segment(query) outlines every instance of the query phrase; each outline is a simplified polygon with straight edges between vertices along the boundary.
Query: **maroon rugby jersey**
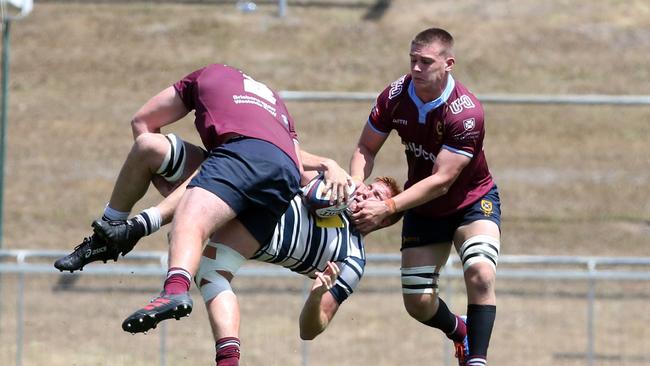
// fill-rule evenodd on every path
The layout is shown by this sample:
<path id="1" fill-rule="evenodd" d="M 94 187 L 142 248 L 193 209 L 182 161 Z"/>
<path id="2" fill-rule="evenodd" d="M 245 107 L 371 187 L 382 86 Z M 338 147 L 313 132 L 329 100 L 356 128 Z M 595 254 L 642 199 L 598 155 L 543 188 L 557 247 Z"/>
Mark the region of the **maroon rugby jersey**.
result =
<path id="1" fill-rule="evenodd" d="M 378 97 L 376 103 L 371 112 L 368 123 L 377 132 L 387 134 L 396 129 L 405 147 L 405 152 L 408 165 L 408 179 L 405 185 L 405 189 L 430 176 L 437 155 L 442 148 L 470 157 L 471 161 L 462 171 L 447 193 L 413 209 L 418 213 L 433 218 L 449 215 L 474 203 L 489 191 L 494 184 L 488 168 L 483 149 L 484 127 L 484 113 L 481 105 L 475 96 L 460 83 L 456 81 L 449 75 L 446 88 L 438 99 L 424 104 L 415 94 L 414 87 L 411 82 L 411 75 L 407 74 L 389 85 Z"/>
<path id="2" fill-rule="evenodd" d="M 175 89 L 187 108 L 195 111 L 195 124 L 204 145 L 208 151 L 222 144 L 225 133 L 234 133 L 267 141 L 281 149 L 299 165 L 294 146 L 294 141 L 297 137 L 293 120 L 280 96 L 264 84 L 256 81 L 238 69 L 225 65 L 213 64 L 193 72 L 174 84 Z"/>

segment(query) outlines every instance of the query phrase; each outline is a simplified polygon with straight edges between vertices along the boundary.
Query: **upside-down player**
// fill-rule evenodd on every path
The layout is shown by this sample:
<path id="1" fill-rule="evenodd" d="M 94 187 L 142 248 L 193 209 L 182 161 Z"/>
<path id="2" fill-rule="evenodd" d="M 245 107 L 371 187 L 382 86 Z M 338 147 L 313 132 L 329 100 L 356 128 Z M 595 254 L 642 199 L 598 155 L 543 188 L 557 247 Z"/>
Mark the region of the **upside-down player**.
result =
<path id="1" fill-rule="evenodd" d="M 307 340 L 313 339 L 326 328 L 342 302 L 353 292 L 362 276 L 365 265 L 365 253 L 362 236 L 344 215 L 335 219 L 321 220 L 309 212 L 299 194 L 291 202 L 289 207 L 278 223 L 270 240 L 262 246 L 243 243 L 240 239 L 223 237 L 229 234 L 227 230 L 216 232 L 204 250 L 196 280 L 206 303 L 215 340 L 217 366 L 237 365 L 239 357 L 239 311 L 236 298 L 230 286 L 230 280 L 247 258 L 277 264 L 316 279 L 300 316 L 300 337 Z M 58 269 L 72 271 L 80 269 L 88 263 L 116 258 L 120 251 L 130 251 L 139 239 L 156 231 L 163 225 L 171 221 L 179 196 L 187 183 L 187 175 L 199 164 L 202 148 L 181 140 L 174 135 L 144 134 L 137 139 L 125 165 L 131 165 L 137 162 L 154 162 L 150 167 L 141 166 L 133 169 L 147 171 L 158 188 L 167 197 L 159 204 L 127 220 L 96 221 L 93 238 L 86 241 L 69 255 L 58 260 L 55 265 Z M 397 185 L 392 178 L 377 178 L 373 184 L 361 187 L 349 204 L 350 210 L 355 210 L 358 203 L 368 200 L 385 200 L 399 193 Z M 153 328 L 159 320 L 144 312 L 132 316 L 123 323 L 123 330 L 130 332 L 141 332 Z M 301 155 L 310 167 L 316 166 L 335 174 L 339 168 L 335 162 L 302 151 Z M 178 167 L 179 171 L 171 171 L 163 181 L 164 174 L 154 173 L 169 165 Z M 389 225 L 397 221 L 402 215 L 396 214 L 371 230 Z M 152 212 L 161 219 L 157 226 L 146 225 Z M 219 243 L 225 240 L 230 242 L 230 247 Z M 309 177 L 317 174 L 311 171 L 304 173 Z M 178 186 L 170 196 L 169 191 Z"/>

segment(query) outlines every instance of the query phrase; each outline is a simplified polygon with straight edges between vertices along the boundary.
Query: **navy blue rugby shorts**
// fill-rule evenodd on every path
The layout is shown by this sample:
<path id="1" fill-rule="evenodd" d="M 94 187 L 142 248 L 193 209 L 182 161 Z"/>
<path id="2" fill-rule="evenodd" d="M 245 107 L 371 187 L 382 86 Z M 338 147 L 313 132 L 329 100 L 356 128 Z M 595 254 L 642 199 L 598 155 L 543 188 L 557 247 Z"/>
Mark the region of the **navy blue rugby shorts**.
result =
<path id="1" fill-rule="evenodd" d="M 494 222 L 500 227 L 501 223 L 501 213 L 500 200 L 497 186 L 495 184 L 484 196 L 473 204 L 458 212 L 449 216 L 434 219 L 423 216 L 409 210 L 405 213 L 403 220 L 401 249 L 422 246 L 430 244 L 443 243 L 447 243 L 453 241 L 453 236 L 457 228 L 475 221 L 482 220 L 488 220 Z"/>
<path id="2" fill-rule="evenodd" d="M 191 181 L 187 187 L 198 187 L 208 190 L 226 202 L 237 214 L 237 218 L 262 246 L 270 239 L 277 223 L 288 207 L 290 202 L 300 189 L 300 175 L 295 163 L 287 154 L 273 144 L 259 139 L 238 136 L 211 150 L 201 166 L 198 174 Z"/>

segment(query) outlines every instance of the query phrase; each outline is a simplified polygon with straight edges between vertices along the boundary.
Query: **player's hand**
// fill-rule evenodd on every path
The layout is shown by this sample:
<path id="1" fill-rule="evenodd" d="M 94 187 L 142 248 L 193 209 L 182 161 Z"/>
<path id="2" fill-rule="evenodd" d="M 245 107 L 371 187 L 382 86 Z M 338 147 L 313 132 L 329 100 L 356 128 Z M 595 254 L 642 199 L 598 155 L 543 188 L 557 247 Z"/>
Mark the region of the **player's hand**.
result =
<path id="1" fill-rule="evenodd" d="M 390 214 L 390 208 L 383 201 L 373 200 L 365 200 L 360 202 L 356 205 L 355 210 L 350 215 L 351 218 L 356 227 L 363 235 L 367 234 L 379 226 Z"/>
<path id="2" fill-rule="evenodd" d="M 347 203 L 352 192 L 353 183 L 351 178 L 344 169 L 342 169 L 334 160 L 330 160 L 325 164 L 328 169 L 324 171 L 325 185 L 326 183 L 325 193 L 331 192 L 329 201 L 331 205 L 339 205 L 343 203 Z"/>
<path id="3" fill-rule="evenodd" d="M 340 269 L 336 263 L 328 261 L 327 266 L 324 272 L 315 272 L 316 278 L 312 287 L 312 291 L 316 291 L 322 295 L 323 294 L 333 288 L 340 273 Z"/>

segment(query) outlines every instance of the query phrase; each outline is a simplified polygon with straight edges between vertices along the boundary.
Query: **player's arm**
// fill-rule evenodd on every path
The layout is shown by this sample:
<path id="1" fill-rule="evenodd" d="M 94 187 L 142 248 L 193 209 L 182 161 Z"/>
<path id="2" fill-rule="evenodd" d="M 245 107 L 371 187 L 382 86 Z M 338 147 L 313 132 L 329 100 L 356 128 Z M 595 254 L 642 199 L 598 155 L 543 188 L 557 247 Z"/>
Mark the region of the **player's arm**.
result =
<path id="1" fill-rule="evenodd" d="M 462 171 L 470 162 L 471 158 L 442 148 L 436 159 L 431 176 L 418 182 L 393 198 L 395 205 L 396 211 L 403 211 L 423 204 L 447 193 Z"/>
<path id="2" fill-rule="evenodd" d="M 367 177 L 371 174 L 374 167 L 375 156 L 383 145 L 387 138 L 388 134 L 381 133 L 373 129 L 369 122 L 367 123 L 364 128 L 352 155 L 350 162 L 350 174 L 357 185 L 361 185 L 365 179 Z"/>
<path id="3" fill-rule="evenodd" d="M 317 277 L 315 280 L 309 295 L 301 312 L 299 320 L 300 332 L 301 339 L 306 340 L 312 340 L 326 329 L 338 309 L 339 304 L 329 290 L 333 287 L 340 272 L 340 270 L 336 264 L 332 262 L 328 262 L 328 267 L 323 273 L 317 272 Z"/>
<path id="4" fill-rule="evenodd" d="M 185 116 L 189 111 L 172 85 L 159 93 L 147 101 L 136 113 L 131 121 L 131 125 L 134 139 L 141 134 L 146 133 L 160 133 L 160 128 L 174 122 Z"/>
<path id="5" fill-rule="evenodd" d="M 302 185 L 306 184 L 317 175 L 317 171 L 323 171 L 326 184 L 326 192 L 332 189 L 335 193 L 330 197 L 333 204 L 335 199 L 338 204 L 348 201 L 349 192 L 345 187 L 352 184 L 352 179 L 348 174 L 335 160 L 315 155 L 304 150 L 300 150 L 301 159 L 305 172 L 303 175 L 308 180 Z"/>
<path id="6" fill-rule="evenodd" d="M 471 158 L 442 148 L 437 156 L 430 176 L 418 182 L 401 193 L 385 201 L 372 201 L 368 200 L 358 204 L 357 209 L 352 215 L 353 221 L 361 232 L 367 232 L 381 223 L 385 218 L 394 213 L 404 211 L 420 205 L 446 194 L 461 172 L 470 162 Z"/>

